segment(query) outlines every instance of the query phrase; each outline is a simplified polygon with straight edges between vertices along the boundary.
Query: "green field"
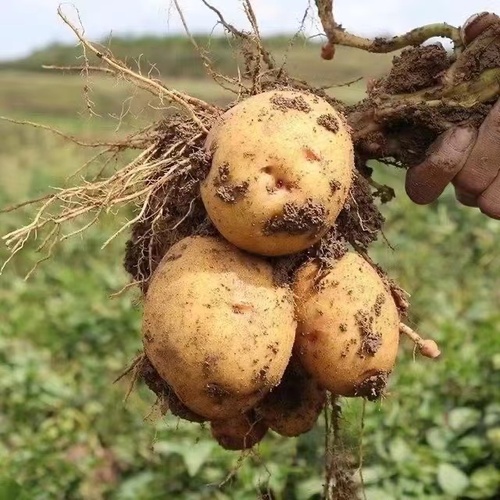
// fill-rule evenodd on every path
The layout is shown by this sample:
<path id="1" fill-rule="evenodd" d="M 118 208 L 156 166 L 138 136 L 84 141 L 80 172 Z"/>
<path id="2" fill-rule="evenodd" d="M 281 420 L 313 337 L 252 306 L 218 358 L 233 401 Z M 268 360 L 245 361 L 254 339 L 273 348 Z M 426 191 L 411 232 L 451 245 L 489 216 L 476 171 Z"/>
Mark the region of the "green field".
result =
<path id="1" fill-rule="evenodd" d="M 30 246 L 5 269 L 0 282 L 0 500 L 35 499 L 111 499 L 115 500 L 206 499 L 254 499 L 269 488 L 279 500 L 306 500 L 320 498 L 323 448 L 322 425 L 299 439 L 266 438 L 258 453 L 239 463 L 238 456 L 215 447 L 206 429 L 149 413 L 154 398 L 142 385 L 123 404 L 128 382 L 111 383 L 140 349 L 140 312 L 134 292 L 111 298 L 128 280 L 121 266 L 125 236 L 116 240 L 104 251 L 100 245 L 123 223 L 123 215 L 109 215 L 101 225 L 93 227 L 85 236 L 67 240 L 27 282 L 23 278 L 39 256 Z M 411 325 L 439 342 L 444 356 L 437 362 L 413 357 L 411 344 L 404 343 L 388 397 L 380 403 L 368 404 L 363 438 L 365 491 L 369 500 L 495 498 L 500 494 L 500 297 L 499 224 L 470 209 L 457 206 L 450 191 L 430 207 L 415 207 L 404 195 L 402 172 L 375 164 L 375 179 L 392 184 L 398 197 L 382 210 L 387 219 L 384 239 L 377 243 L 371 253 L 412 295 Z M 126 133 L 160 115 L 150 95 L 135 95 L 130 114 L 116 133 L 117 120 L 132 89 L 97 76 L 90 81 L 96 117 L 87 115 L 82 76 L 50 74 L 12 66 L 0 71 L 0 115 L 54 125 L 69 133 L 92 138 Z M 51 186 L 60 186 L 92 154 L 42 130 L 0 121 L 0 201 L 3 206 L 46 192 Z M 349 55 L 342 64 L 319 68 L 316 61 L 314 80 L 326 85 L 352 79 L 356 73 L 369 78 L 381 70 L 381 65 Z M 208 80 L 163 72 L 165 83 L 217 103 L 231 98 Z M 358 456 L 361 402 L 351 400 L 344 402 L 345 453 Z M 1 235 L 29 222 L 30 210 L 0 215 Z M 363 81 L 354 86 L 333 88 L 332 93 L 351 102 L 362 96 Z M 296 64 L 297 74 L 303 74 L 313 52 L 300 49 Z M 0 249 L 2 262 L 8 255 L 4 245 Z M 217 487 L 233 471 L 237 472 L 221 487 Z"/>

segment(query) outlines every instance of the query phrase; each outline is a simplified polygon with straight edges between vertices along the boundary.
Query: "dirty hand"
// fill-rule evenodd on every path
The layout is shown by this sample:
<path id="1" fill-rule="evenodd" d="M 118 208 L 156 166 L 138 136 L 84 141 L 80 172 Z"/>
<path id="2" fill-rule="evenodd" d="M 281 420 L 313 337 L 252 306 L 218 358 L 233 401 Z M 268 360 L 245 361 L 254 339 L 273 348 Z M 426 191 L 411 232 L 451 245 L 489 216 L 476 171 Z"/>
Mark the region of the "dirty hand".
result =
<path id="1" fill-rule="evenodd" d="M 454 185 L 457 200 L 465 205 L 478 208 L 485 214 L 494 219 L 500 219 L 500 98 L 494 106 L 478 130 L 470 127 L 459 127 L 451 129 L 442 134 L 430 148 L 426 160 L 420 164 L 408 170 L 406 177 L 406 190 L 409 197 L 417 204 L 427 204 L 436 200 L 450 182 Z M 491 25 L 500 22 L 500 17 L 490 13 L 483 13 L 474 16 L 465 23 L 462 33 L 465 43 L 469 43 Z"/>

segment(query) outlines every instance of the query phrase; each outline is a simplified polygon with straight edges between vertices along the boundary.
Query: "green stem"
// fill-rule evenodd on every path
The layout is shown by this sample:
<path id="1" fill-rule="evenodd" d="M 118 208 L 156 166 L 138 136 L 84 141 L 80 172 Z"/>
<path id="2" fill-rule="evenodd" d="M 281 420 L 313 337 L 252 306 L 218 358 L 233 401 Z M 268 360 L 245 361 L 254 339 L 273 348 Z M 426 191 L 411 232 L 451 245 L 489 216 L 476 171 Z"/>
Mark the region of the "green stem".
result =
<path id="1" fill-rule="evenodd" d="M 451 39 L 454 43 L 456 53 L 459 53 L 463 47 L 459 28 L 445 23 L 435 23 L 416 28 L 404 34 L 389 38 L 377 37 L 373 39 L 364 38 L 347 32 L 336 23 L 333 13 L 333 0 L 315 0 L 319 16 L 327 37 L 330 44 L 335 45 L 342 45 L 357 48 L 374 53 L 387 53 L 401 49 L 410 46 L 417 46 L 434 37 L 443 37 Z"/>

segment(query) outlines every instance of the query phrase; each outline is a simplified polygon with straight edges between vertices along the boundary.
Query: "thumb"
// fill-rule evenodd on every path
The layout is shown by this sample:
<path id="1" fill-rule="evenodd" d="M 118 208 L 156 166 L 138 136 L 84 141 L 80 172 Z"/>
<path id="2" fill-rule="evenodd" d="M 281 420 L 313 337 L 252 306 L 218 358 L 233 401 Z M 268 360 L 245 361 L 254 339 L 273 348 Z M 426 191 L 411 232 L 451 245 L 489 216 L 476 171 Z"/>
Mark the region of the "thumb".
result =
<path id="1" fill-rule="evenodd" d="M 461 29 L 461 36 L 462 40 L 465 45 L 469 44 L 482 33 L 494 24 L 500 23 L 500 17 L 494 13 L 482 12 L 473 15 L 466 20 Z"/>
<path id="2" fill-rule="evenodd" d="M 430 148 L 427 158 L 421 163 L 409 169 L 406 174 L 405 188 L 409 197 L 413 202 L 423 205 L 431 203 L 437 199 L 463 166 L 474 144 L 476 133 L 474 129 L 466 127 L 451 129 L 442 134 Z"/>

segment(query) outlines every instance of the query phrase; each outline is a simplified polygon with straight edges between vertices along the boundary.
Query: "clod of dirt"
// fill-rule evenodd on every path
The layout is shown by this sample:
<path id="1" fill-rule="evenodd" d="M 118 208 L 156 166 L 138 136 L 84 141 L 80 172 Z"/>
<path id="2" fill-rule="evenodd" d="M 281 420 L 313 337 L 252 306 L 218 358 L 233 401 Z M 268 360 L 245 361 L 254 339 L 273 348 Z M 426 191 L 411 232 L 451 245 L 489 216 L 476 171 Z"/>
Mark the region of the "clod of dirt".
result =
<path id="1" fill-rule="evenodd" d="M 307 258 L 307 252 L 300 252 L 302 253 L 288 255 L 288 256 L 270 259 L 273 265 L 273 276 L 274 284 L 279 287 L 288 286 L 293 282 L 296 270 L 304 263 Z"/>
<path id="2" fill-rule="evenodd" d="M 305 100 L 303 97 L 299 96 L 293 98 L 289 98 L 281 96 L 275 96 L 270 100 L 274 108 L 286 112 L 291 109 L 292 110 L 296 110 L 308 113 L 311 111 L 311 107 Z"/>
<path id="3" fill-rule="evenodd" d="M 478 79 L 485 71 L 500 67 L 500 45 L 496 42 L 500 33 L 500 24 L 494 24 L 474 40 L 456 59 L 439 44 L 414 47 L 404 50 L 400 56 L 394 58 L 390 73 L 377 81 L 371 81 L 368 87 L 368 97 L 362 102 L 347 108 L 346 113 L 350 126 L 354 132 L 356 153 L 365 160 L 370 158 L 381 159 L 407 169 L 421 162 L 426 156 L 429 146 L 446 130 L 453 126 L 470 126 L 478 128 L 495 101 L 495 85 L 490 74 Z"/>
<path id="4" fill-rule="evenodd" d="M 338 122 L 336 118 L 333 114 L 324 114 L 319 117 L 317 121 L 318 124 L 334 134 L 338 132 L 339 128 L 339 126 Z"/>
<path id="5" fill-rule="evenodd" d="M 379 294 L 376 299 L 376 301 L 374 305 L 374 311 L 376 316 L 380 316 L 382 307 L 386 299 L 385 295 L 381 294 Z"/>
<path id="6" fill-rule="evenodd" d="M 216 179 L 218 185 L 225 183 L 229 181 L 229 165 L 226 163 L 220 167 L 219 170 L 218 174 L 218 179 Z"/>
<path id="7" fill-rule="evenodd" d="M 361 344 L 357 354 L 361 357 L 368 355 L 372 356 L 376 354 L 382 344 L 382 335 L 378 332 L 374 331 L 373 322 L 374 324 L 374 317 L 365 311 L 358 311 L 355 318 L 360 330 L 361 336 Z"/>
<path id="8" fill-rule="evenodd" d="M 330 185 L 331 193 L 334 194 L 341 188 L 341 185 L 339 181 L 335 180 L 331 180 L 330 183 Z"/>
<path id="9" fill-rule="evenodd" d="M 433 86 L 439 83 L 440 78 L 445 70 L 449 68 L 451 64 L 451 60 L 447 52 L 441 44 L 430 45 L 415 47 L 403 50 L 399 56 L 394 57 L 392 67 L 388 76 L 383 78 L 376 86 L 380 86 L 379 91 L 391 94 L 409 93 Z"/>
<path id="10" fill-rule="evenodd" d="M 385 220 L 377 207 L 372 193 L 368 181 L 359 174 L 357 174 L 354 180 L 346 203 L 337 220 L 336 229 L 338 233 L 349 242 L 356 245 L 365 251 L 371 243 L 377 240 Z"/>
<path id="11" fill-rule="evenodd" d="M 293 202 L 286 203 L 283 207 L 283 213 L 273 217 L 267 221 L 264 228 L 265 234 L 269 235 L 279 233 L 286 233 L 292 235 L 297 235 L 310 233 L 315 234 L 323 228 L 326 222 L 326 208 L 321 204 L 309 199 L 305 204 L 299 205 Z"/>
<path id="12" fill-rule="evenodd" d="M 382 371 L 378 371 L 380 372 L 375 373 L 368 377 L 357 386 L 355 391 L 355 395 L 360 397 L 364 397 L 370 401 L 375 401 L 379 399 L 384 395 L 388 380 L 389 373 Z"/>
<path id="13" fill-rule="evenodd" d="M 211 156 L 204 150 L 204 137 L 201 137 L 195 124 L 184 117 L 172 117 L 165 121 L 159 123 L 156 132 L 159 147 L 155 159 L 161 160 L 174 145 L 184 144 L 186 148 L 185 154 L 190 164 L 184 169 L 179 170 L 169 183 L 152 195 L 141 219 L 133 225 L 131 237 L 126 244 L 124 263 L 124 268 L 140 286 L 143 292 L 147 290 L 148 282 L 160 261 L 171 246 L 184 237 L 194 234 L 212 235 L 217 233 L 207 216 L 199 195 L 199 184 L 206 176 L 211 166 Z M 151 183 L 164 173 L 160 168 L 154 178 L 149 179 Z"/>
<path id="14" fill-rule="evenodd" d="M 225 185 L 218 188 L 216 192 L 218 197 L 227 203 L 236 203 L 244 197 L 248 190 L 248 182 L 244 182 L 239 184 L 233 185 Z"/>

